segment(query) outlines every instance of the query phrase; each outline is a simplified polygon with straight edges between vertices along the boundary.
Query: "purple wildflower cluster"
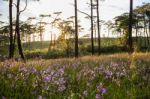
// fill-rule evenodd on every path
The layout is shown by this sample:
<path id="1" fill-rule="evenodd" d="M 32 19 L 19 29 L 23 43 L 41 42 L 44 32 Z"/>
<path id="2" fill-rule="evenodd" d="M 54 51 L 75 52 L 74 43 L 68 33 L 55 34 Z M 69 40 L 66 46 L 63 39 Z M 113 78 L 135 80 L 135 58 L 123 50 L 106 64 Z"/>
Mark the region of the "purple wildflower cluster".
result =
<path id="1" fill-rule="evenodd" d="M 47 62 L 46 62 L 42 60 L 34 63 L 27 63 L 27 64 L 16 62 L 13 63 L 5 62 L 0 65 L 0 74 L 1 78 L 0 79 L 9 81 L 9 84 L 13 90 L 14 89 L 21 87 L 27 88 L 28 86 L 33 90 L 29 93 L 35 96 L 39 99 L 44 99 L 45 95 L 50 96 L 51 94 L 60 93 L 67 93 L 68 97 L 70 97 L 69 94 L 72 94 L 79 97 L 79 99 L 85 97 L 83 98 L 89 97 L 91 93 L 95 92 L 95 86 L 98 82 L 99 83 L 97 87 L 96 88 L 96 94 L 95 99 L 100 99 L 104 97 L 104 93 L 105 95 L 109 89 L 108 88 L 107 90 L 104 82 L 100 83 L 101 79 L 106 80 L 111 83 L 113 81 L 118 83 L 121 79 L 121 78 L 126 76 L 128 73 L 128 71 L 126 67 L 126 64 L 122 62 L 116 62 L 106 63 L 102 63 L 97 60 L 97 61 L 93 63 L 88 61 L 84 62 L 80 60 L 61 61 Z M 80 91 L 80 93 L 77 92 Z M 81 90 L 79 89 L 82 88 Z"/>
<path id="2" fill-rule="evenodd" d="M 106 89 L 101 82 L 97 87 L 96 90 L 97 90 L 96 99 L 102 99 L 103 94 L 106 94 L 107 90 Z"/>

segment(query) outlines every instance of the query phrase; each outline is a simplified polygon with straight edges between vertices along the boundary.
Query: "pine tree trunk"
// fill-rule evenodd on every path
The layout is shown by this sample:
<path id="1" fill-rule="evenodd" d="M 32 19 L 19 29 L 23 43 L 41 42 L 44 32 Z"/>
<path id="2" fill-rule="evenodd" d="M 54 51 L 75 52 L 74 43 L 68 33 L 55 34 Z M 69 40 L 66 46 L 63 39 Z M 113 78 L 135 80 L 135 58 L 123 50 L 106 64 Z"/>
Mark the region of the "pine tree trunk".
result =
<path id="1" fill-rule="evenodd" d="M 150 17 L 149 20 L 149 28 L 148 26 L 149 34 L 149 39 L 150 37 Z M 150 45 L 148 46 L 149 48 L 150 46 Z"/>
<path id="2" fill-rule="evenodd" d="M 133 18 L 133 0 L 130 0 L 130 7 L 129 20 L 129 28 L 128 41 L 128 49 L 129 53 L 132 53 L 133 51 L 132 36 L 132 32 Z"/>
<path id="3" fill-rule="evenodd" d="M 148 46 L 149 45 L 149 41 L 147 28 L 145 16 L 143 14 L 144 18 L 144 32 L 146 37 L 145 38 L 145 49 L 146 47 L 146 41 Z"/>
<path id="4" fill-rule="evenodd" d="M 137 17 L 136 28 L 136 44 L 138 44 L 138 19 Z"/>
<path id="5" fill-rule="evenodd" d="M 10 34 L 9 32 L 10 39 L 9 52 L 9 57 L 10 59 L 13 58 L 13 33 L 12 20 L 12 2 L 14 1 L 10 0 L 9 1 L 9 20 L 10 26 L 9 24 Z"/>
<path id="6" fill-rule="evenodd" d="M 77 7 L 77 0 L 74 0 L 75 6 L 75 57 L 78 57 L 78 20 Z"/>
<path id="7" fill-rule="evenodd" d="M 94 54 L 94 44 L 93 31 L 93 0 L 90 0 L 91 2 L 90 1 L 91 5 L 91 43 L 92 55 Z"/>
<path id="8" fill-rule="evenodd" d="M 41 47 L 41 51 L 43 46 L 42 32 L 42 22 L 41 24 L 42 20 L 40 23 L 40 35 L 39 33 L 40 37 Z"/>
<path id="9" fill-rule="evenodd" d="M 101 40 L 100 37 L 101 39 L 100 32 L 100 26 L 99 21 L 100 23 L 99 18 L 99 0 L 97 0 L 97 25 L 98 37 L 98 52 L 100 56 L 101 50 L 100 52 L 101 46 Z"/>
<path id="10" fill-rule="evenodd" d="M 54 50 L 56 46 L 56 34 L 54 34 Z"/>
<path id="11" fill-rule="evenodd" d="M 22 45 L 21 45 L 20 32 L 19 21 L 20 13 L 19 9 L 20 10 L 19 8 L 20 4 L 20 0 L 17 0 L 17 11 L 16 22 L 16 26 L 17 40 L 19 53 L 22 59 L 25 60 L 25 58 L 23 52 Z"/>

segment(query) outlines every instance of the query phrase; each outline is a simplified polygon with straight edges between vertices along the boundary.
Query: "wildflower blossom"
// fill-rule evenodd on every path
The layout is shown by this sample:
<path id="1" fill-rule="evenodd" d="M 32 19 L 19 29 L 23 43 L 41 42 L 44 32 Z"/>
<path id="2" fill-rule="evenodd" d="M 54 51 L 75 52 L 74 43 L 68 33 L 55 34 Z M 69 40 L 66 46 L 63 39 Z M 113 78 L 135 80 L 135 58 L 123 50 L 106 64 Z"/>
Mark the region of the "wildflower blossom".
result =
<path id="1" fill-rule="evenodd" d="M 106 88 L 102 88 L 101 93 L 104 94 L 107 92 Z"/>
<path id="2" fill-rule="evenodd" d="M 52 78 L 52 76 L 50 75 L 46 76 L 42 79 L 47 82 L 51 80 Z"/>
<path id="3" fill-rule="evenodd" d="M 101 99 L 101 95 L 100 94 L 96 94 L 96 99 Z"/>

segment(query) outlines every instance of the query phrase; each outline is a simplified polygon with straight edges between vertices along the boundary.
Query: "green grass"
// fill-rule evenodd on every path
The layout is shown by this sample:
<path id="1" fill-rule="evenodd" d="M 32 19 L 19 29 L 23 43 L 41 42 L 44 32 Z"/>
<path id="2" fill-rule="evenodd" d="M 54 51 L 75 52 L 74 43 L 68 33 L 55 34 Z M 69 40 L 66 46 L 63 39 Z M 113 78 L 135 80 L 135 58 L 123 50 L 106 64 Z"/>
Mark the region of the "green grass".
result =
<path id="1" fill-rule="evenodd" d="M 0 97 L 5 97 L 8 99 L 33 99 L 37 98 L 56 99 L 95 99 L 96 95 L 101 97 L 104 99 L 149 99 L 150 97 L 150 65 L 149 67 L 150 61 L 150 53 L 135 53 L 131 56 L 126 53 L 120 54 L 115 54 L 96 56 L 87 56 L 81 57 L 77 59 L 73 58 L 51 59 L 45 60 L 41 59 L 29 60 L 25 63 L 20 62 L 16 62 L 12 60 L 8 60 L 0 63 Z M 106 88 L 106 92 L 104 91 Z"/>
<path id="2" fill-rule="evenodd" d="M 39 57 L 46 58 L 44 59 L 51 58 L 56 58 L 69 57 L 73 57 L 74 55 L 74 41 L 70 40 L 71 42 L 69 46 L 69 48 L 64 47 L 64 44 L 60 44 L 57 42 L 56 41 L 56 46 L 50 50 L 49 51 L 50 41 L 44 41 L 41 43 L 40 41 L 28 43 L 23 43 L 23 50 L 26 57 L 28 59 Z M 127 49 L 119 43 L 118 39 L 114 38 L 102 38 L 101 41 L 101 54 L 107 54 L 122 53 L 127 52 Z M 79 39 L 79 54 L 80 56 L 91 55 L 92 51 L 91 50 L 91 40 L 89 39 Z M 136 51 L 142 52 L 146 52 L 150 50 L 149 49 L 144 47 L 145 45 L 145 38 L 138 39 L 143 41 L 140 41 L 142 45 L 140 49 L 140 46 L 136 44 L 136 46 L 134 43 L 134 49 L 135 47 Z M 8 46 L 2 46 L 0 49 L 0 55 L 3 56 L 8 56 Z M 99 54 L 98 53 L 98 48 L 97 39 L 95 39 L 94 42 L 95 51 L 95 55 Z M 15 57 L 19 57 L 18 56 L 17 46 L 15 52 Z"/>

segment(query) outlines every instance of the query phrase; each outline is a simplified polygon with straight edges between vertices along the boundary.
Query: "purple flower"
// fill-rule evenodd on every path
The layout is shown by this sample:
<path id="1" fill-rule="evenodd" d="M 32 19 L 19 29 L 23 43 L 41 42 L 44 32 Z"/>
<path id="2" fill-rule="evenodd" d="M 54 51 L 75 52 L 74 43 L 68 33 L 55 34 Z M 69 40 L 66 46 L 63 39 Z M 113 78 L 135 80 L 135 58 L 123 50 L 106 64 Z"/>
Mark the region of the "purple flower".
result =
<path id="1" fill-rule="evenodd" d="M 44 81 L 49 81 L 49 77 L 44 77 Z"/>
<path id="2" fill-rule="evenodd" d="M 52 76 L 50 75 L 46 76 L 42 79 L 47 82 L 51 80 Z"/>
<path id="3" fill-rule="evenodd" d="M 57 75 L 63 75 L 64 73 L 64 69 L 59 69 L 57 73 L 59 74 Z"/>
<path id="4" fill-rule="evenodd" d="M 101 95 L 100 94 L 96 94 L 96 99 L 101 99 Z"/>
<path id="5" fill-rule="evenodd" d="M 106 78 L 111 78 L 113 74 L 112 72 L 108 70 L 109 71 L 104 72 L 106 73 Z"/>
<path id="6" fill-rule="evenodd" d="M 33 67 L 31 70 L 32 73 L 36 73 L 37 72 L 36 68 Z"/>
<path id="7" fill-rule="evenodd" d="M 101 93 L 104 94 L 107 92 L 106 88 L 102 88 Z"/>
<path id="8" fill-rule="evenodd" d="M 24 67 L 25 68 L 21 68 L 20 71 L 23 72 L 27 72 L 28 70 Z"/>

